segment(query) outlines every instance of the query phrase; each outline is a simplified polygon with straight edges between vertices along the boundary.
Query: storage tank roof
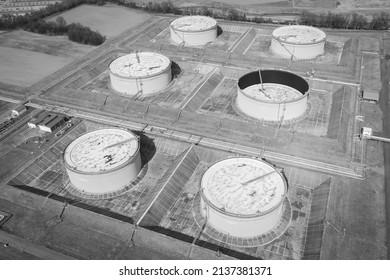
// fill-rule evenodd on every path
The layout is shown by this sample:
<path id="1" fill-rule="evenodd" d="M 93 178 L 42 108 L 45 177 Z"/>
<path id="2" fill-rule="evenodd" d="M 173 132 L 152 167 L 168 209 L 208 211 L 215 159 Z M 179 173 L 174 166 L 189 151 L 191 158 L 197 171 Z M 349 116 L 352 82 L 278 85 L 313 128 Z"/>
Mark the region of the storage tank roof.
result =
<path id="1" fill-rule="evenodd" d="M 138 138 L 131 132 L 120 129 L 101 129 L 84 134 L 75 140 L 65 149 L 64 156 L 65 164 L 69 167 L 78 171 L 87 172 L 99 172 L 112 170 L 124 164 L 132 158 L 139 150 Z"/>
<path id="2" fill-rule="evenodd" d="M 170 67 L 171 63 L 170 59 L 163 55 L 157 53 L 147 52 L 141 52 L 139 53 L 133 53 L 122 56 L 112 61 L 109 67 L 111 72 L 120 76 L 125 77 L 133 78 L 152 76 L 164 71 Z"/>
<path id="3" fill-rule="evenodd" d="M 217 24 L 216 20 L 212 18 L 204 16 L 188 16 L 186 17 L 182 17 L 172 21 L 171 26 L 174 29 L 180 31 L 202 31 L 214 28 Z"/>
<path id="4" fill-rule="evenodd" d="M 243 91 L 250 97 L 257 100 L 265 101 L 273 103 L 276 103 L 290 101 L 297 99 L 303 96 L 299 91 L 291 87 L 279 84 L 271 83 L 263 83 L 263 87 L 261 84 L 255 84 L 244 89 Z"/>
<path id="5" fill-rule="evenodd" d="M 241 158 L 231 158 L 220 161 L 210 167 L 204 174 L 201 181 L 201 186 L 203 191 L 203 195 L 212 205 L 229 213 L 240 215 L 254 215 L 263 213 L 272 209 L 281 203 L 287 190 L 286 182 L 282 176 L 274 167 L 267 163 L 256 159 L 239 157 Z"/>
<path id="6" fill-rule="evenodd" d="M 307 44 L 316 43 L 325 40 L 326 36 L 324 32 L 319 29 L 310 26 L 294 25 L 292 26 L 287 26 L 278 28 L 273 31 L 272 35 L 280 41 L 289 43 L 302 44 Z"/>

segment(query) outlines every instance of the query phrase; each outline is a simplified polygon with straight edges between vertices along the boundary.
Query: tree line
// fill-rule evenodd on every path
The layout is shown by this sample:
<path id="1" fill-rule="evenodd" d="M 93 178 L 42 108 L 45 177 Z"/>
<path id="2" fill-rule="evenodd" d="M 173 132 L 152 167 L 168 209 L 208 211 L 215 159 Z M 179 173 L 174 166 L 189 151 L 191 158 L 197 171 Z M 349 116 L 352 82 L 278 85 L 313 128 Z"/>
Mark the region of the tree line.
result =
<path id="1" fill-rule="evenodd" d="M 6 14 L 0 17 L 0 30 L 12 30 L 22 28 L 27 31 L 42 34 L 54 36 L 57 35 L 68 35 L 69 40 L 80 43 L 92 45 L 100 45 L 107 39 L 97 31 L 92 31 L 89 27 L 83 26 L 79 23 L 74 23 L 67 25 L 67 24 L 63 17 L 57 17 L 55 21 L 45 21 L 44 18 L 65 11 L 83 4 L 102 4 L 105 2 L 101 0 L 66 0 L 59 3 L 52 4 L 39 10 L 29 12 L 24 15 L 16 15 Z"/>
<path id="2" fill-rule="evenodd" d="M 390 14 L 385 12 L 379 14 L 373 15 L 371 22 L 365 17 L 356 13 L 350 14 L 334 14 L 330 12 L 326 13 L 316 14 L 309 12 L 304 12 L 300 15 L 299 22 L 300 24 L 313 26 L 318 27 L 333 28 L 338 29 L 371 30 L 386 30 L 390 28 Z"/>
<path id="3" fill-rule="evenodd" d="M 23 15 L 3 14 L 0 18 L 0 30 L 12 30 L 24 27 L 26 24 L 37 21 L 41 19 L 42 20 L 47 17 L 73 8 L 78 6 L 82 4 L 97 4 L 98 0 L 64 0 L 61 2 L 51 4 L 42 9 L 36 10 L 31 11 Z"/>
<path id="4" fill-rule="evenodd" d="M 378 30 L 386 30 L 390 28 L 390 14 L 385 12 L 373 15 L 371 22 L 364 16 L 356 13 L 350 14 L 335 14 L 330 12 L 326 13 L 317 14 L 305 11 L 300 14 L 298 18 L 298 24 L 320 27 L 340 29 L 355 29 Z M 220 10 L 204 7 L 193 7 L 177 8 L 172 3 L 163 1 L 165 2 L 157 3 L 150 2 L 142 8 L 148 11 L 158 13 L 171 13 L 181 15 L 202 15 L 234 21 L 245 21 L 259 23 L 272 23 L 293 24 L 297 22 L 290 20 L 285 20 L 274 22 L 271 18 L 255 17 L 247 17 L 245 13 L 232 9 Z M 120 6 L 123 1 L 129 5 L 129 3 L 123 0 L 108 0 L 111 2 L 117 2 Z"/>
<path id="5" fill-rule="evenodd" d="M 41 19 L 34 21 L 30 21 L 24 26 L 24 30 L 31 32 L 53 36 L 58 35 L 63 35 L 67 34 L 69 40 L 83 44 L 94 45 L 96 46 L 102 44 L 105 40 L 105 36 L 102 36 L 98 31 L 92 31 L 89 27 L 83 26 L 79 23 L 73 23 L 68 25 L 62 16 L 57 17 L 55 22 L 51 21 L 47 22 Z"/>
<path id="6" fill-rule="evenodd" d="M 36 11 L 32 11 L 22 16 L 16 15 L 6 14 L 0 17 L 0 30 L 11 30 L 19 28 L 34 32 L 51 35 L 67 34 L 71 30 L 71 38 L 75 38 L 81 42 L 91 42 L 100 44 L 104 41 L 104 37 L 97 32 L 92 31 L 78 24 L 69 25 L 65 27 L 56 22 L 46 22 L 44 18 L 73 8 L 83 4 L 88 4 L 103 5 L 107 2 L 134 9 L 141 9 L 149 12 L 158 13 L 167 13 L 181 15 L 202 15 L 234 21 L 246 21 L 260 23 L 274 23 L 272 19 L 260 17 L 247 17 L 245 13 L 232 9 L 227 9 L 223 10 L 204 7 L 190 7 L 178 8 L 168 1 L 164 1 L 159 3 L 150 2 L 146 4 L 140 5 L 128 0 L 63 0 L 62 2 L 49 5 L 45 8 Z M 385 30 L 390 28 L 390 14 L 385 12 L 374 15 L 370 21 L 365 16 L 356 14 L 338 14 L 328 13 L 316 14 L 305 11 L 300 14 L 298 24 L 339 29 Z M 277 21 L 277 23 L 288 24 L 295 24 L 296 22 L 287 20 L 285 21 Z M 79 39 L 85 35 L 90 39 Z"/>

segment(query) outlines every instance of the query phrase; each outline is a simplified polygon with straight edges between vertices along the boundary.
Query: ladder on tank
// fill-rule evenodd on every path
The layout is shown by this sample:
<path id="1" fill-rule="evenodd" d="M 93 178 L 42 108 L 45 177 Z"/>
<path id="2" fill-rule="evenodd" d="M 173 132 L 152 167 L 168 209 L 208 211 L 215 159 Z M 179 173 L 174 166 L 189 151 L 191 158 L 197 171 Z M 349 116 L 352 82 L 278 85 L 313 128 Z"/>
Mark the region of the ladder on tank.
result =
<path id="1" fill-rule="evenodd" d="M 184 34 L 183 32 L 183 37 L 182 37 L 177 33 L 173 27 L 171 27 L 171 30 L 183 41 L 178 45 L 179 47 L 183 46 L 184 48 L 185 45 Z"/>
<path id="2" fill-rule="evenodd" d="M 296 56 L 295 58 L 294 52 L 293 54 L 283 43 L 278 40 L 275 40 L 291 55 L 290 59 L 290 63 L 291 65 L 291 61 L 294 59 L 298 60 Z M 295 46 L 294 49 L 295 51 Z M 289 66 L 290 68 L 290 65 Z"/>
<path id="3" fill-rule="evenodd" d="M 137 93 L 135 95 L 134 99 L 136 100 L 140 98 L 142 96 L 143 92 L 143 86 L 142 79 L 140 79 L 136 78 L 135 80 L 137 89 Z M 139 55 L 139 53 L 140 52 L 136 51 L 136 55 L 137 63 L 139 64 L 141 63 Z"/>
<path id="4" fill-rule="evenodd" d="M 274 136 L 274 139 L 276 139 L 278 135 L 284 120 L 286 108 L 286 104 L 283 104 L 283 109 L 281 117 L 279 121 L 278 122 L 277 128 L 276 128 Z M 279 115 L 280 105 L 279 105 L 277 118 L 279 118 Z"/>

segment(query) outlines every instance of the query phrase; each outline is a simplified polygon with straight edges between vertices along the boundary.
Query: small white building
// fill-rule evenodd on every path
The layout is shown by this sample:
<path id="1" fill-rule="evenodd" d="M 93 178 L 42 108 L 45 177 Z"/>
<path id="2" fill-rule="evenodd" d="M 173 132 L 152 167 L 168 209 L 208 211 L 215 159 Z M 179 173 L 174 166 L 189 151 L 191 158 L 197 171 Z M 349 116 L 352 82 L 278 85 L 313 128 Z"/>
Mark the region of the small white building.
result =
<path id="1" fill-rule="evenodd" d="M 65 117 L 63 115 L 59 115 L 45 112 L 45 113 L 40 114 L 38 117 L 34 118 L 28 122 L 28 126 L 31 128 L 39 129 L 42 131 L 48 132 L 52 132 L 57 128 L 61 126 L 65 121 Z"/>
<path id="2" fill-rule="evenodd" d="M 22 104 L 17 107 L 13 109 L 12 110 L 11 112 L 13 116 L 18 116 L 23 113 L 27 111 L 27 109 L 25 105 L 23 104 Z"/>

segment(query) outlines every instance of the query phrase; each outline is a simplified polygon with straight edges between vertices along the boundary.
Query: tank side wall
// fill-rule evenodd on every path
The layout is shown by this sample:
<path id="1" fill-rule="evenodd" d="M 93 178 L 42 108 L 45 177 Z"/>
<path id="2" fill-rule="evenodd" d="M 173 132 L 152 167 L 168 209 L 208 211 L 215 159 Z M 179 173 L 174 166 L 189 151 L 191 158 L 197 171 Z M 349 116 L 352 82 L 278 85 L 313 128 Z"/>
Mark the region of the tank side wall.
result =
<path id="1" fill-rule="evenodd" d="M 247 115 L 255 118 L 270 121 L 275 121 L 279 120 L 278 115 L 279 109 L 278 111 L 279 104 L 260 102 L 248 97 L 241 92 L 241 90 L 238 90 L 237 101 L 237 105 L 239 109 Z"/>
<path id="2" fill-rule="evenodd" d="M 217 37 L 217 27 L 216 27 L 212 29 L 203 31 L 195 32 L 186 32 L 175 30 L 171 27 L 170 30 L 171 38 L 174 43 L 178 44 L 182 44 L 184 40 L 185 45 L 193 45 L 195 46 L 204 45 L 215 40 Z"/>
<path id="3" fill-rule="evenodd" d="M 272 38 L 271 42 L 271 46 L 270 48 L 272 52 L 283 57 L 287 58 L 291 58 L 292 53 L 294 58 L 300 60 L 308 59 L 312 59 L 324 54 L 325 41 L 320 42 L 312 44 L 294 44 L 283 42 L 281 42 L 274 38 Z"/>
<path id="4" fill-rule="evenodd" d="M 131 79 L 119 77 L 110 73 L 111 87 L 116 91 L 125 94 L 132 95 L 136 95 L 142 88 L 142 94 L 149 94 L 157 92 L 164 89 L 171 82 L 172 78 L 172 71 L 170 67 L 167 70 L 158 75 L 150 77 L 142 78 L 134 79 L 136 78 L 131 78 Z"/>
<path id="5" fill-rule="evenodd" d="M 285 85 L 293 88 L 304 94 L 309 90 L 309 86 L 306 80 L 299 76 L 290 72 L 274 70 L 261 70 L 261 75 L 263 83 L 273 83 Z M 238 85 L 240 89 L 244 89 L 252 85 L 260 83 L 260 79 L 258 71 L 254 71 L 256 72 L 251 72 L 244 75 L 238 80 Z"/>
<path id="6" fill-rule="evenodd" d="M 77 173 L 71 170 L 72 169 L 67 169 L 67 173 L 72 184 L 77 188 L 81 190 L 86 192 L 97 193 L 103 193 L 117 190 L 125 186 L 137 176 L 141 168 L 141 158 L 139 152 L 132 162 L 120 169 L 112 172 L 100 174 L 83 174 Z"/>
<path id="7" fill-rule="evenodd" d="M 283 104 L 281 105 L 283 106 L 280 114 L 279 119 L 284 115 L 284 120 L 288 120 L 300 117 L 304 114 L 307 108 L 307 96 L 303 98 L 295 101 Z"/>
<path id="8" fill-rule="evenodd" d="M 282 210 L 283 204 L 271 212 L 262 216 L 251 218 L 242 218 L 229 216 L 219 212 L 204 203 L 206 209 L 201 212 L 207 213 L 207 221 L 215 228 L 223 233 L 239 237 L 251 237 L 258 236 L 265 233 L 269 231 L 277 225 L 280 219 L 281 214 Z"/>

